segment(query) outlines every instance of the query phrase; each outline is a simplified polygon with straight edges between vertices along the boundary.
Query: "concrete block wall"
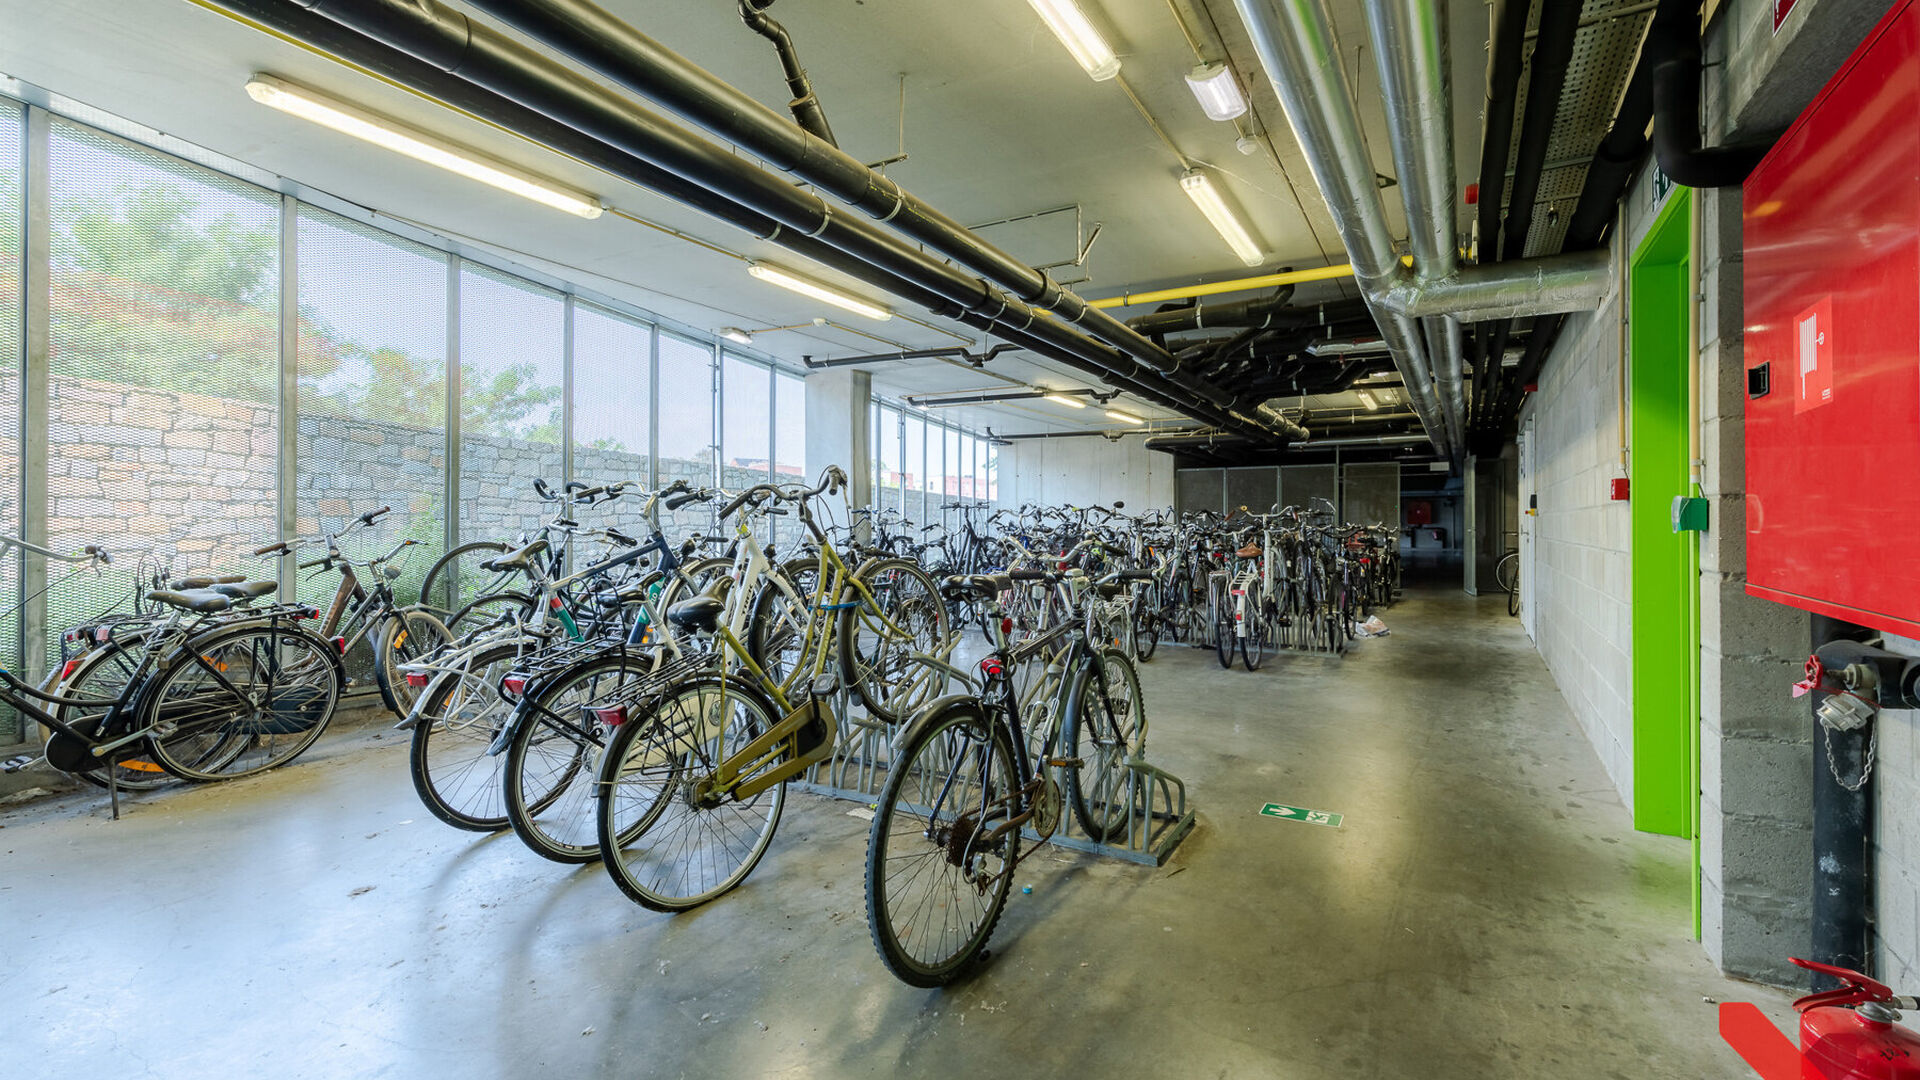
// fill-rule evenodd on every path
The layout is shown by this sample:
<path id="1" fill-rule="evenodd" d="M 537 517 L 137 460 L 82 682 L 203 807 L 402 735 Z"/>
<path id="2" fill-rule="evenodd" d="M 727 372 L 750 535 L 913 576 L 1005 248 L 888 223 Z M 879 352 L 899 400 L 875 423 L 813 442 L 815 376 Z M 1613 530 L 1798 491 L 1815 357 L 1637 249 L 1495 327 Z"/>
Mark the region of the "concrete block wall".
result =
<path id="1" fill-rule="evenodd" d="M 1127 436 L 1114 443 L 1099 437 L 1023 440 L 1000 448 L 997 507 L 1017 507 L 1025 504 L 1086 506 L 1124 501 L 1129 512 L 1170 507 L 1174 501 L 1174 458 L 1169 454 L 1146 450 L 1142 436 Z"/>
<path id="2" fill-rule="evenodd" d="M 1540 391 L 1532 396 L 1522 420 L 1532 420 L 1534 473 L 1522 486 L 1537 496 L 1538 514 L 1522 525 L 1532 531 L 1533 575 L 1523 591 L 1534 612 L 1536 644 L 1624 802 L 1632 804 L 1631 622 L 1629 604 L 1631 593 L 1628 504 L 1610 500 L 1610 481 L 1622 475 L 1620 379 L 1621 292 L 1617 287 L 1598 310 L 1570 316 L 1540 376 Z"/>
<path id="3" fill-rule="evenodd" d="M 1875 721 L 1875 765 L 1873 777 L 1874 935 L 1875 976 L 1905 994 L 1920 984 L 1920 710 L 1884 710 Z M 1920 640 L 1889 635 L 1884 643 L 1887 648 L 1906 655 L 1920 656 Z"/>

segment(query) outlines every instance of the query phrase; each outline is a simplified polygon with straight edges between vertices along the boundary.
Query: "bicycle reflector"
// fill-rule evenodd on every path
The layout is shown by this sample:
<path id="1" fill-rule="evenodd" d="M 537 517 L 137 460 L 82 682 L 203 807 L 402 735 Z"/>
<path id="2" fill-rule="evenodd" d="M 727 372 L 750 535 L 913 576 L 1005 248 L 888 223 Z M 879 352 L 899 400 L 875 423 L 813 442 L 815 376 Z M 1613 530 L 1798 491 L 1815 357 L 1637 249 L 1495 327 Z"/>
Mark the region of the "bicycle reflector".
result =
<path id="1" fill-rule="evenodd" d="M 1003 617 L 1001 621 L 1001 632 L 1003 636 L 1011 634 L 1014 628 L 1014 620 L 1010 617 Z"/>
<path id="2" fill-rule="evenodd" d="M 618 727 L 627 722 L 627 711 L 625 705 L 616 705 L 605 707 L 586 707 L 586 711 L 602 723 L 610 727 Z"/>
<path id="3" fill-rule="evenodd" d="M 428 685 L 430 678 L 428 674 L 423 672 L 409 672 L 405 675 L 407 684 L 411 687 L 424 687 Z"/>
<path id="4" fill-rule="evenodd" d="M 331 640 L 337 654 L 344 655 L 347 648 L 347 639 L 343 636 L 335 636 Z"/>
<path id="5" fill-rule="evenodd" d="M 516 695 L 522 695 L 526 688 L 527 679 L 523 676 L 509 675 L 502 680 L 502 688 L 508 693 Z"/>
<path id="6" fill-rule="evenodd" d="M 67 661 L 63 667 L 58 681 L 63 682 L 70 677 L 79 664 L 80 658 L 76 657 Z"/>
<path id="7" fill-rule="evenodd" d="M 1004 665 L 997 657 L 989 657 L 979 662 L 979 669 L 987 678 L 998 678 L 1005 674 Z"/>

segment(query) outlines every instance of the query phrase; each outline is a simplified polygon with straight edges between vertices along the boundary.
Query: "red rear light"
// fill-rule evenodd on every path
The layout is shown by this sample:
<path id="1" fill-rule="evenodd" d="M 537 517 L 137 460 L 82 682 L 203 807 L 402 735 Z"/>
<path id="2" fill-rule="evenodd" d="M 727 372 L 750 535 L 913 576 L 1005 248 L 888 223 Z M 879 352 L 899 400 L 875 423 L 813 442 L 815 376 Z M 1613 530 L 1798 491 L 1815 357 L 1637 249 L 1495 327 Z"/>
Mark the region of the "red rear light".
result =
<path id="1" fill-rule="evenodd" d="M 1004 667 L 998 659 L 990 657 L 980 661 L 979 668 L 984 675 L 990 678 L 997 678 L 1004 674 Z"/>
<path id="2" fill-rule="evenodd" d="M 405 675 L 407 684 L 411 687 L 425 687 L 431 679 L 426 673 L 410 672 Z"/>
<path id="3" fill-rule="evenodd" d="M 589 711 L 601 722 L 611 727 L 619 727 L 627 721 L 627 711 L 625 705 L 606 707 L 589 707 Z"/>
<path id="4" fill-rule="evenodd" d="M 331 639 L 337 653 L 344 655 L 347 648 L 347 639 L 343 636 L 337 636 Z"/>
<path id="5" fill-rule="evenodd" d="M 1002 636 L 1011 634 L 1014 628 L 1014 620 L 1010 617 L 1004 617 L 1001 621 L 1001 632 Z"/>
<path id="6" fill-rule="evenodd" d="M 527 681 L 525 677 L 519 676 L 508 676 L 502 680 L 502 688 L 510 694 L 519 695 L 524 693 Z"/>

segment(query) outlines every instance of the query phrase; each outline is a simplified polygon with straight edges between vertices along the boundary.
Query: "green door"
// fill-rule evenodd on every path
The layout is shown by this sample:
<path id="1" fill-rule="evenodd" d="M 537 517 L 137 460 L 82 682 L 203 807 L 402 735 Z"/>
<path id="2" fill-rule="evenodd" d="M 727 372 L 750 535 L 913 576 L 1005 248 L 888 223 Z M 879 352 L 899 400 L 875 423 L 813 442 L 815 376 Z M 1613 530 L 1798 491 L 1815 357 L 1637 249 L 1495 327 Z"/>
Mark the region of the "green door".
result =
<path id="1" fill-rule="evenodd" d="M 1697 672 L 1695 533 L 1674 533 L 1671 522 L 1672 498 L 1690 493 L 1689 320 L 1691 305 L 1691 191 L 1677 187 L 1632 258 L 1629 278 L 1631 643 L 1635 828 L 1684 838 L 1693 836 L 1695 807 L 1693 681 Z"/>

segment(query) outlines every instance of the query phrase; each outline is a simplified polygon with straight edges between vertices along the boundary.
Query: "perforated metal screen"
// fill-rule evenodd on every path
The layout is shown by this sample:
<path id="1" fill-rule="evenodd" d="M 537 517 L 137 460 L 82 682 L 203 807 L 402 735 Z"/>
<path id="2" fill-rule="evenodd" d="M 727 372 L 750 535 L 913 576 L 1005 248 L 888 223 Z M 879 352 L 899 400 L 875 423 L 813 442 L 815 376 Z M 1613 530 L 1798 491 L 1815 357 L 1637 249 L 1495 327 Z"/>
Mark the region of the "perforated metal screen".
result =
<path id="1" fill-rule="evenodd" d="M 536 498 L 531 484 L 537 477 L 556 487 L 565 481 L 562 442 L 564 370 L 564 304 L 559 294 L 497 271 L 466 262 L 460 270 L 459 317 L 460 380 L 459 529 L 461 540 L 513 540 L 537 530 L 554 509 Z"/>
<path id="2" fill-rule="evenodd" d="M 178 573 L 206 569 L 254 569 L 245 553 L 276 536 L 279 261 L 279 197 L 208 170 L 56 118 L 51 125 L 49 157 L 50 269 L 47 519 L 49 544 L 60 551 L 98 542 L 118 553 L 118 565 L 131 566 L 138 551 L 152 549 Z M 48 597 L 49 656 L 58 651 L 58 630 L 110 609 L 129 591 L 128 572 L 71 582 Z"/>
<path id="3" fill-rule="evenodd" d="M 18 419 L 24 358 L 22 280 L 24 265 L 23 137 L 24 111 L 11 103 L 0 103 L 0 534 L 21 537 L 22 480 L 19 429 Z M 16 553 L 0 559 L 0 667 L 17 671 L 21 663 L 20 588 L 20 556 Z M 18 741 L 23 734 L 17 713 L 0 704 L 0 745 Z"/>
<path id="4" fill-rule="evenodd" d="M 696 488 L 716 484 L 713 399 L 714 373 L 712 348 L 662 332 L 658 340 L 660 401 L 658 406 L 659 442 L 658 480 L 663 486 L 681 478 Z M 671 536 L 692 529 L 708 530 L 714 527 L 712 507 L 694 503 L 675 513 L 663 513 L 663 521 L 672 521 Z"/>
<path id="5" fill-rule="evenodd" d="M 650 450 L 651 327 L 578 302 L 573 308 L 573 347 L 572 478 L 593 486 L 631 481 L 645 487 L 652 483 L 652 462 Z M 636 497 L 611 504 L 600 525 L 609 525 L 643 538 L 645 526 L 638 514 L 643 505 Z"/>

